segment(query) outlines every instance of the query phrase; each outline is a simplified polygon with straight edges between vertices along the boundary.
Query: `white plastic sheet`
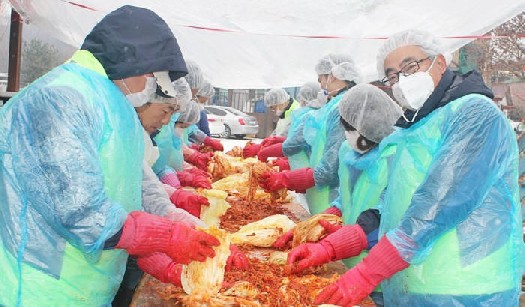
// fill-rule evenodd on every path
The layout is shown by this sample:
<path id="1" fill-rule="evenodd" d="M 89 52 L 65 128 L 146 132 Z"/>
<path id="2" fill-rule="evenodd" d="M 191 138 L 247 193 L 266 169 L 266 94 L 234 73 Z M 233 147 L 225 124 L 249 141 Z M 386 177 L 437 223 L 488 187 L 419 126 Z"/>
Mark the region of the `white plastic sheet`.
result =
<path id="1" fill-rule="evenodd" d="M 103 16 L 121 5 L 130 4 L 152 9 L 165 19 L 178 39 L 185 58 L 194 60 L 202 67 L 208 80 L 216 87 L 227 88 L 261 88 L 299 86 L 305 82 L 316 80 L 314 65 L 319 58 L 330 52 L 346 52 L 351 54 L 362 71 L 366 82 L 377 79 L 376 62 L 376 51 L 388 35 L 409 28 L 424 29 L 441 37 L 463 37 L 444 39 L 448 51 L 452 52 L 472 40 L 472 36 L 481 35 L 525 10 L 525 0 L 480 1 L 428 0 L 336 0 L 332 1 L 278 0 L 253 1 L 239 0 L 192 0 L 162 1 L 114 0 L 108 1 L 86 0 L 67 1 L 55 0 L 10 0 L 11 4 L 30 22 L 70 45 L 77 47 L 81 45 L 84 37 Z"/>

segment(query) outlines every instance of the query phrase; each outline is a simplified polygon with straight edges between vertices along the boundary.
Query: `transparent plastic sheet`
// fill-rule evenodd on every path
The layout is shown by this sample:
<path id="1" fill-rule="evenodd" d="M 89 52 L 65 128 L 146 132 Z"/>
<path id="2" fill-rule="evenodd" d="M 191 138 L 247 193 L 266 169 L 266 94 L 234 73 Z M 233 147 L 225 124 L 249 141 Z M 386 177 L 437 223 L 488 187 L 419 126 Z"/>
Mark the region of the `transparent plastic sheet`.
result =
<path id="1" fill-rule="evenodd" d="M 282 151 L 288 158 L 289 163 L 292 170 L 301 168 L 310 167 L 309 160 L 310 148 L 304 137 L 303 131 L 306 119 L 315 109 L 307 107 L 303 107 L 296 110 L 292 113 L 292 122 L 290 127 L 289 134 L 282 147 Z"/>
<path id="2" fill-rule="evenodd" d="M 122 276 L 127 254 L 122 251 L 102 251 L 104 242 L 121 228 L 128 211 L 141 209 L 140 191 L 142 177 L 143 143 L 142 128 L 134 110 L 117 87 L 104 76 L 70 62 L 58 67 L 23 90 L 0 110 L 0 143 L 2 169 L 0 173 L 0 198 L 7 202 L 0 209 L 0 221 L 2 248 L 0 255 L 0 265 L 3 269 L 4 278 L 0 286 L 0 305 L 32 305 L 50 302 L 55 294 L 50 288 L 63 290 L 63 300 L 73 303 L 75 299 L 102 304 L 110 303 Z M 97 287 L 82 287 L 87 276 Z M 77 276 L 80 269 L 83 276 Z"/>
<path id="3" fill-rule="evenodd" d="M 381 233 L 385 233 L 404 259 L 411 263 L 410 267 L 382 283 L 386 305 L 432 305 L 437 306 L 466 305 L 517 306 L 524 259 L 520 208 L 518 196 L 518 153 L 515 135 L 505 117 L 487 97 L 472 94 L 453 101 L 409 128 L 395 132 L 381 143 L 382 150 L 392 145 L 397 145 L 397 152 L 393 160 L 382 212 Z"/>
<path id="4" fill-rule="evenodd" d="M 174 134 L 174 126 L 181 113 L 176 113 L 172 115 L 169 124 L 162 127 L 159 132 L 154 138 L 156 144 L 159 149 L 159 157 L 152 168 L 159 178 L 163 176 L 168 171 L 174 169 L 178 171 L 182 170 L 183 155 L 182 152 L 182 140 Z"/>
<path id="5" fill-rule="evenodd" d="M 196 124 L 194 124 L 190 126 L 186 129 L 189 129 L 188 137 L 188 141 L 191 143 L 200 145 L 201 144 L 203 143 L 205 138 L 207 137 L 205 133 L 200 130 Z"/>

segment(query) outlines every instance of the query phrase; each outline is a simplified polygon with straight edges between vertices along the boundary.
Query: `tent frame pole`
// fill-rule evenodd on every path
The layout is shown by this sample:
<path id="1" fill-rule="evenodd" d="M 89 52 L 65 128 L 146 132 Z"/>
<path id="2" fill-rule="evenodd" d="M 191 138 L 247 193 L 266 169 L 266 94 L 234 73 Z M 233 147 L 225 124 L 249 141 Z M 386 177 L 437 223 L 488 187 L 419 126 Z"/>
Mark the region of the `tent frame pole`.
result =
<path id="1" fill-rule="evenodd" d="M 9 56 L 8 77 L 7 92 L 17 92 L 20 88 L 20 72 L 21 64 L 22 30 L 23 25 L 22 23 L 22 19 L 19 13 L 12 9 L 11 16 L 10 30 L 9 45 Z"/>

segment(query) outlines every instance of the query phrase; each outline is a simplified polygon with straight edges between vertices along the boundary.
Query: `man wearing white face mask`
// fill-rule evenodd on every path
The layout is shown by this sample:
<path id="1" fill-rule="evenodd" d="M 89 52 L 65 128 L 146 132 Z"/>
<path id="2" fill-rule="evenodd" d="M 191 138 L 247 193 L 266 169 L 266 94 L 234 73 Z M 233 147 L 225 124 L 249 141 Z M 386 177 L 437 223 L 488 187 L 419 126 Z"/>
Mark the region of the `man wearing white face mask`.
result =
<path id="1" fill-rule="evenodd" d="M 265 105 L 279 118 L 275 129 L 272 135 L 277 136 L 286 137 L 291 120 L 291 116 L 292 112 L 300 106 L 298 102 L 295 99 L 291 98 L 285 90 L 280 88 L 275 88 L 265 93 L 264 98 Z"/>
<path id="2" fill-rule="evenodd" d="M 215 254 L 212 247 L 220 244 L 214 237 L 185 225 L 143 211 L 142 188 L 144 149 L 143 130 L 133 107 L 145 104 L 153 93 L 151 77 L 166 91 L 166 83 L 186 74 L 186 67 L 176 39 L 165 21 L 151 10 L 126 5 L 108 14 L 93 28 L 71 60 L 47 73 L 10 100 L 0 113 L 1 181 L 3 186 L 0 190 L 2 222 L 0 226 L 0 266 L 2 270 L 0 305 L 10 306 L 57 305 L 69 306 L 80 305 L 105 306 L 110 304 L 121 281 L 128 255 L 142 256 L 161 251 L 176 262 L 202 261 Z"/>
<path id="3" fill-rule="evenodd" d="M 382 141 L 380 149 L 382 154 L 392 146 L 398 148 L 389 167 L 389 176 L 383 202 L 380 230 L 381 238 L 366 258 L 351 271 L 352 278 L 323 291 L 323 302 L 338 304 L 355 304 L 381 282 L 386 306 L 518 306 L 523 265 L 524 246 L 522 237 L 520 203 L 518 197 L 518 153 L 515 135 L 507 119 L 491 100 L 492 94 L 476 71 L 461 75 L 448 70 L 440 42 L 426 31 L 408 30 L 394 35 L 385 42 L 378 55 L 378 72 L 386 76 L 388 84 L 394 86 L 395 97 L 408 109 L 396 125 L 401 128 Z"/>

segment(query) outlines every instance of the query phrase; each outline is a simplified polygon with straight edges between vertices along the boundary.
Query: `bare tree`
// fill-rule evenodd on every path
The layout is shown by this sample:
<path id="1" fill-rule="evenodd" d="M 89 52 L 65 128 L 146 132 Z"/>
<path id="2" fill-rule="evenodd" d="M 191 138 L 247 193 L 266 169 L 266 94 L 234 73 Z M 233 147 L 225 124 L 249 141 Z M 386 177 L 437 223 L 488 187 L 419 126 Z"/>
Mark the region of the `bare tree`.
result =
<path id="1" fill-rule="evenodd" d="M 21 74 L 21 80 L 23 85 L 27 85 L 57 66 L 60 62 L 58 51 L 53 45 L 43 42 L 37 39 L 33 39 L 28 42 L 23 43 L 22 51 Z"/>

